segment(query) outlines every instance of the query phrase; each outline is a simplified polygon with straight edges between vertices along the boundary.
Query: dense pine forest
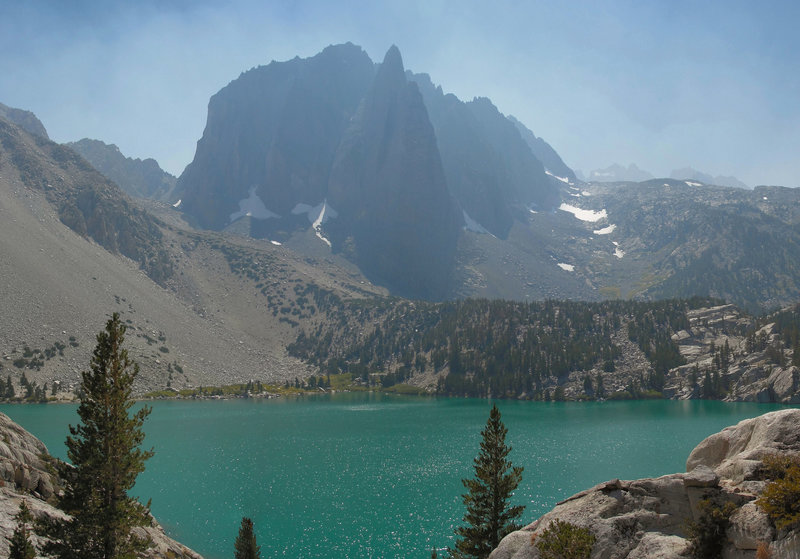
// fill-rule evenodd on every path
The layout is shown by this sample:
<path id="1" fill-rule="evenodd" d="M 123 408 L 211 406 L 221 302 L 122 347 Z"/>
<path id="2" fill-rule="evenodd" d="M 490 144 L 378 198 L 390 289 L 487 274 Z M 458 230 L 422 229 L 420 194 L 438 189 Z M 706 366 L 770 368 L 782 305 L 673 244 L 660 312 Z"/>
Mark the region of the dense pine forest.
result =
<path id="1" fill-rule="evenodd" d="M 706 298 L 678 299 L 653 302 L 611 301 L 592 303 L 560 301 L 528 302 L 477 299 L 432 303 L 390 299 L 380 302 L 343 302 L 322 291 L 315 293 L 316 304 L 330 319 L 309 332 L 303 331 L 289 348 L 290 353 L 318 367 L 322 375 L 349 373 L 366 384 L 378 383 L 384 387 L 433 374 L 437 394 L 481 397 L 489 395 L 542 399 L 563 397 L 561 386 L 571 373 L 584 372 L 585 396 L 595 398 L 606 397 L 602 374 L 614 372 L 624 344 L 635 344 L 647 359 L 639 379 L 628 388 L 630 397 L 657 395 L 663 389 L 665 376 L 669 370 L 686 363 L 672 337 L 676 332 L 690 328 L 686 311 L 723 304 L 720 300 Z"/>

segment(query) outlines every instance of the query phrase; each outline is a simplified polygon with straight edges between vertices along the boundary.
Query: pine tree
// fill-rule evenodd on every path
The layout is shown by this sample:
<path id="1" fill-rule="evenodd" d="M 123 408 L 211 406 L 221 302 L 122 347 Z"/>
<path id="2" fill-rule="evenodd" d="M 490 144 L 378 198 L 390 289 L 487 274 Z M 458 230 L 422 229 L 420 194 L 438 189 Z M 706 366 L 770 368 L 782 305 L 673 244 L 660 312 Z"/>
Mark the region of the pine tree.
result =
<path id="1" fill-rule="evenodd" d="M 260 546 L 257 545 L 256 538 L 254 533 L 252 520 L 243 516 L 237 538 L 235 542 L 235 559 L 260 559 Z"/>
<path id="2" fill-rule="evenodd" d="M 128 559 L 146 547 L 146 543 L 132 535 L 131 528 L 149 524 L 149 506 L 144 506 L 128 494 L 152 452 L 139 449 L 144 439 L 142 424 L 152 409 L 144 407 L 130 416 L 132 386 L 138 372 L 138 364 L 129 360 L 126 350 L 122 348 L 126 328 L 116 312 L 107 323 L 105 331 L 99 333 L 88 372 L 82 372 L 81 401 L 78 411 L 81 422 L 77 427 L 69 426 L 70 434 L 66 439 L 67 455 L 74 467 L 62 463 L 61 473 L 66 483 L 59 505 L 72 518 L 45 525 L 41 531 L 52 540 L 45 548 L 45 554 L 60 558 L 99 559 Z"/>
<path id="3" fill-rule="evenodd" d="M 508 502 L 521 480 L 523 467 L 514 467 L 507 458 L 512 448 L 505 444 L 507 429 L 502 422 L 500 412 L 494 404 L 482 436 L 480 454 L 474 459 L 475 479 L 461 479 L 468 492 L 461 497 L 468 511 L 463 518 L 466 525 L 456 529 L 457 540 L 455 549 L 451 554 L 457 557 L 486 558 L 497 545 L 504 536 L 520 527 L 515 521 L 522 515 L 525 506 L 509 506 Z"/>
<path id="4" fill-rule="evenodd" d="M 24 498 L 20 505 L 19 510 L 15 518 L 17 525 L 11 537 L 7 538 L 9 542 L 9 559 L 33 559 L 36 553 L 35 549 L 29 539 L 30 524 L 34 521 Z"/>

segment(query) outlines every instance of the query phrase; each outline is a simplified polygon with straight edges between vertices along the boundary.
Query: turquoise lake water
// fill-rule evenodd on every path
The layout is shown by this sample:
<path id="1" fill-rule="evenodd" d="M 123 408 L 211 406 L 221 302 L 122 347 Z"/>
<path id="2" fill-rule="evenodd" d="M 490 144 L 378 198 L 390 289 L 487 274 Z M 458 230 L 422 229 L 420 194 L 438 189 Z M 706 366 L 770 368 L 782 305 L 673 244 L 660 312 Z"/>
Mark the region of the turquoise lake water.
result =
<path id="1" fill-rule="evenodd" d="M 293 399 L 155 402 L 145 426 L 147 446 L 156 450 L 133 493 L 143 501 L 152 499 L 152 511 L 170 535 L 211 559 L 230 558 L 242 515 L 252 517 L 263 557 L 429 557 L 431 548 L 453 545 L 452 535 L 463 514 L 461 478 L 473 476 L 472 465 L 491 404 L 485 400 L 417 398 L 372 394 L 341 394 Z M 770 411 L 778 406 L 700 401 L 666 401 L 571 403 L 498 401 L 513 449 L 511 462 L 526 468 L 514 502 L 526 505 L 523 521 L 528 523 L 570 495 L 607 479 L 653 477 L 684 470 L 689 451 L 706 436 L 738 421 Z M 45 442 L 52 454 L 64 458 L 67 425 L 79 421 L 73 405 L 0 405 L 0 409 Z"/>

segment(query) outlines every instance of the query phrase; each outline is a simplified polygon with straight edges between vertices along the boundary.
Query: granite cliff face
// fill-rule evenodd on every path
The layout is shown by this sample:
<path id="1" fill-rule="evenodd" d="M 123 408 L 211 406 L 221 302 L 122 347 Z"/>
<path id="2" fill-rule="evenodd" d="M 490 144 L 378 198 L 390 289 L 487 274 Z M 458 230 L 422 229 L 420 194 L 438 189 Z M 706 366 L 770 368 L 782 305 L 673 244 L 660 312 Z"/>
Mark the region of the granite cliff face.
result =
<path id="1" fill-rule="evenodd" d="M 21 502 L 25 501 L 35 519 L 48 518 L 64 518 L 65 514 L 56 507 L 57 495 L 62 486 L 61 480 L 55 475 L 53 466 L 55 459 L 50 456 L 44 444 L 5 415 L 0 413 L 0 479 L 2 483 L 0 489 L 0 556 L 8 557 L 9 543 L 7 539 L 13 532 L 16 526 L 14 518 L 18 511 Z M 150 526 L 135 529 L 139 535 L 150 540 L 152 546 L 141 558 L 202 559 L 200 555 L 168 537 L 161 526 L 153 519 Z M 32 536 L 32 540 L 35 545 L 43 544 L 42 538 Z"/>
<path id="2" fill-rule="evenodd" d="M 759 472 L 762 459 L 771 453 L 800 453 L 800 409 L 786 409 L 741 422 L 705 439 L 691 452 L 686 465 L 687 472 L 668 475 L 657 478 L 630 481 L 612 480 L 577 494 L 558 504 L 554 509 L 521 530 L 509 534 L 490 555 L 490 559 L 536 559 L 540 556 L 535 544 L 536 538 L 556 519 L 588 528 L 596 538 L 591 555 L 591 559 L 670 559 L 691 556 L 686 522 L 699 519 L 700 511 L 698 504 L 703 497 L 712 496 L 721 502 L 731 502 L 737 507 L 731 517 L 722 556 L 737 559 L 754 558 L 760 542 L 768 547 L 772 557 L 796 557 L 800 552 L 800 530 L 776 531 L 770 519 L 754 502 L 766 485 Z"/>
<path id="3" fill-rule="evenodd" d="M 466 103 L 451 94 L 445 95 L 440 87 L 435 86 L 428 75 L 408 73 L 409 80 L 418 84 L 434 127 L 449 188 L 463 210 L 471 228 L 487 231 L 500 238 L 506 238 L 515 218 L 526 213 L 530 206 L 549 210 L 558 206 L 559 197 L 557 188 L 545 173 L 545 168 L 524 139 L 514 122 L 506 117 L 487 98 L 478 98 Z"/>
<path id="4" fill-rule="evenodd" d="M 505 239 L 515 219 L 524 219 L 530 207 L 552 210 L 559 204 L 558 188 L 515 125 L 485 98 L 464 103 L 434 87 L 428 77 L 405 73 L 398 47 L 392 47 L 378 66 L 357 46 L 347 44 L 332 46 L 311 58 L 272 64 L 246 72 L 211 98 L 206 128 L 193 160 L 179 179 L 172 200 L 182 199 L 180 208 L 202 228 L 233 231 L 286 243 L 296 233 L 311 229 L 336 252 L 355 262 L 367 277 L 399 295 L 426 298 L 451 297 L 455 254 L 461 227 Z"/>
<path id="5" fill-rule="evenodd" d="M 397 294 L 427 298 L 441 298 L 446 292 L 461 220 L 447 187 L 434 133 L 416 83 L 406 81 L 400 51 L 393 46 L 387 53 L 370 91 L 364 99 L 341 143 L 331 173 L 328 200 L 340 215 L 328 225 L 334 249 L 346 249 L 352 244 L 356 262 L 373 282 L 390 286 Z"/>
<path id="6" fill-rule="evenodd" d="M 212 97 L 209 104 L 207 125 L 193 161 L 179 178 L 175 198 L 182 198 L 182 209 L 195 218 L 202 228 L 223 229 L 234 220 L 230 217 L 241 209 L 238 201 L 258 198 L 264 211 L 250 212 L 257 217 L 287 217 L 299 203 L 314 207 L 323 201 L 327 192 L 329 175 L 339 143 L 358 105 L 370 86 L 375 72 L 373 64 L 365 52 L 350 43 L 329 47 L 312 58 L 273 63 L 247 71 Z"/>

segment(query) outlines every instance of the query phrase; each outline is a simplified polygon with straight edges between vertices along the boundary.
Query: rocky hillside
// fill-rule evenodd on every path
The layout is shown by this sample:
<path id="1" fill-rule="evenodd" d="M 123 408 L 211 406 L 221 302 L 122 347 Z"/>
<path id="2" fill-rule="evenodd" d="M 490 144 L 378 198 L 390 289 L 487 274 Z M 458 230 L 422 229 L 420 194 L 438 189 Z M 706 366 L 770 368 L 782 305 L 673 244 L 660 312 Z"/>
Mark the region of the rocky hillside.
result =
<path id="1" fill-rule="evenodd" d="M 692 181 L 659 179 L 640 183 L 562 183 L 562 203 L 556 212 L 529 212 L 525 218 L 515 221 L 506 239 L 465 231 L 459 241 L 453 295 L 459 297 L 481 297 L 523 300 L 560 299 L 596 300 L 622 298 L 649 300 L 671 297 L 710 296 L 727 300 L 754 313 L 768 312 L 800 300 L 798 265 L 800 254 L 798 219 L 800 212 L 800 188 L 758 187 L 753 190 L 711 186 Z"/>
<path id="2" fill-rule="evenodd" d="M 729 517 L 727 528 L 721 536 L 722 557 L 756 558 L 760 546 L 760 557 L 788 558 L 800 555 L 800 530 L 793 528 L 776 530 L 774 522 L 755 501 L 763 492 L 768 482 L 775 479 L 762 467 L 762 461 L 771 455 L 798 456 L 800 452 L 800 410 L 786 409 L 743 421 L 703 440 L 688 457 L 686 471 L 657 478 L 630 481 L 612 480 L 577 494 L 558 504 L 553 510 L 522 529 L 508 535 L 490 555 L 490 559 L 537 559 L 541 556 L 535 543 L 543 537 L 544 531 L 556 521 L 567 522 L 588 530 L 595 539 L 590 557 L 594 559 L 607 558 L 633 559 L 642 558 L 674 559 L 690 556 L 689 524 L 700 521 L 709 514 L 708 502 L 719 511 L 726 510 Z"/>
<path id="3" fill-rule="evenodd" d="M 0 120 L 0 275 L 3 279 L 0 315 L 0 378 L 11 379 L 17 396 L 26 394 L 23 378 L 50 393 L 56 384 L 56 397 L 66 396 L 78 383 L 80 370 L 87 368 L 96 336 L 111 312 L 120 312 L 128 327 L 126 346 L 142 368 L 135 390 L 138 394 L 158 389 L 247 381 L 280 382 L 308 375 L 304 364 L 286 354 L 285 346 L 295 338 L 298 321 L 318 321 L 317 311 L 304 304 L 311 290 L 327 290 L 344 299 L 379 294 L 352 265 L 329 254 L 298 256 L 283 245 L 215 233 L 198 233 L 189 228 L 169 205 L 151 203 L 147 212 L 70 149 L 33 136 L 9 122 Z M 318 239 L 310 232 L 311 239 L 296 238 L 298 245 L 310 245 Z M 160 261 L 168 273 L 158 274 Z"/>
<path id="4" fill-rule="evenodd" d="M 25 501 L 35 519 L 64 518 L 64 513 L 55 506 L 56 496 L 63 484 L 53 473 L 55 458 L 50 456 L 44 444 L 11 420 L 7 415 L 0 414 L 0 467 L 0 479 L 3 483 L 0 489 L 0 555 L 7 557 L 9 553 L 9 538 L 17 525 L 13 517 L 17 514 L 21 502 Z M 200 555 L 168 537 L 161 526 L 154 519 L 150 526 L 136 529 L 140 535 L 150 540 L 151 547 L 142 558 L 203 559 Z M 34 535 L 31 540 L 37 546 L 44 542 Z"/>
<path id="5" fill-rule="evenodd" d="M 323 304 L 328 320 L 311 329 L 302 329 L 296 341 L 289 346 L 290 353 L 317 367 L 321 374 L 349 373 L 366 384 L 390 386 L 401 382 L 414 385 L 445 395 L 556 400 L 662 398 L 799 403 L 800 397 L 800 307 L 795 306 L 757 320 L 736 308 L 713 299 L 671 300 L 649 303 L 617 301 L 594 303 L 551 301 L 540 303 L 518 303 L 507 301 L 472 300 L 438 304 L 395 300 L 350 303 L 328 298 Z"/>
<path id="6" fill-rule="evenodd" d="M 591 283 L 598 294 L 611 293 L 624 297 L 657 298 L 696 295 L 705 295 L 724 299 L 757 313 L 794 303 L 800 298 L 800 189 L 761 186 L 752 191 L 705 185 L 696 182 L 659 179 L 637 184 L 596 184 L 579 191 L 571 191 L 569 205 L 590 212 L 582 217 L 601 217 L 586 224 L 591 231 L 564 240 L 571 259 L 563 261 L 574 265 L 574 273 Z"/>
<path id="7" fill-rule="evenodd" d="M 36 135 L 30 134 L 6 120 L 0 119 L 0 165 L 5 171 L 7 180 L 17 179 L 27 188 L 40 194 L 56 211 L 61 222 L 81 236 L 90 238 L 112 253 L 119 253 L 137 262 L 154 281 L 164 283 L 172 273 L 171 263 L 164 247 L 161 230 L 155 220 L 119 194 L 118 188 L 72 150 Z"/>
<path id="8" fill-rule="evenodd" d="M 155 160 L 150 158 L 144 160 L 127 157 L 122 154 L 117 146 L 113 144 L 107 144 L 101 141 L 84 138 L 76 142 L 70 142 L 65 145 L 78 153 L 106 177 L 117 184 L 130 196 L 160 200 L 170 199 L 177 180 L 177 178 L 162 170 Z"/>
<path id="9" fill-rule="evenodd" d="M 39 136 L 45 139 L 50 139 L 44 126 L 34 113 L 26 110 L 10 107 L 0 103 L 0 118 L 4 119 L 18 126 L 31 134 Z"/>

